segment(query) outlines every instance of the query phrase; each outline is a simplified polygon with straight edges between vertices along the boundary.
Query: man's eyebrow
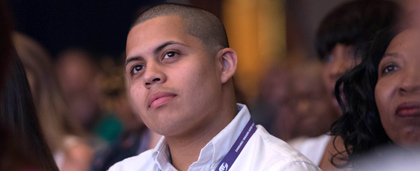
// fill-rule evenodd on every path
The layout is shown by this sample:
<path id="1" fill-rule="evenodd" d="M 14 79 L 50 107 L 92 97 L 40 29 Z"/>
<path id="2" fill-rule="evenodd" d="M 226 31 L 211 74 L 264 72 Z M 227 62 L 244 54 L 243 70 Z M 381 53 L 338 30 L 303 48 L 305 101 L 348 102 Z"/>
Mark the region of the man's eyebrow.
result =
<path id="1" fill-rule="evenodd" d="M 159 52 L 167 46 L 174 44 L 178 44 L 181 45 L 186 46 L 185 44 L 178 42 L 172 41 L 168 41 L 158 46 L 153 52 L 155 54 L 159 53 Z M 130 57 L 126 60 L 126 64 L 124 65 L 126 65 L 131 62 L 134 61 L 139 60 L 143 57 L 138 56 L 136 57 Z"/>
<path id="2" fill-rule="evenodd" d="M 159 46 L 154 50 L 154 54 L 157 54 L 159 52 L 164 48 L 169 45 L 176 44 L 182 45 L 185 46 L 187 46 L 179 42 L 172 41 L 168 41 L 164 43 Z"/>
<path id="3" fill-rule="evenodd" d="M 127 59 L 125 64 L 127 67 L 128 63 L 129 63 L 133 61 L 140 60 L 141 57 L 131 57 Z"/>

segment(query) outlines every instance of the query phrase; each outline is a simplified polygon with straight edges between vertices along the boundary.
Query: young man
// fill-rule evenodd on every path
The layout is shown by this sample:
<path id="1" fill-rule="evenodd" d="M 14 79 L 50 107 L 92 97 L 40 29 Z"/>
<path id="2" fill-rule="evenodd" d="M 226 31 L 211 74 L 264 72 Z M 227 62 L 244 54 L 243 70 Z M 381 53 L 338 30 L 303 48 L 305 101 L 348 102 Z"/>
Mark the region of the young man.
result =
<path id="1" fill-rule="evenodd" d="M 246 105 L 236 104 L 234 89 L 232 78 L 236 70 L 237 58 L 235 51 L 229 48 L 226 34 L 223 25 L 219 19 L 209 12 L 191 7 L 172 4 L 162 4 L 149 9 L 140 15 L 137 19 L 128 35 L 126 51 L 126 78 L 131 102 L 135 110 L 150 129 L 164 136 L 155 148 L 145 152 L 135 157 L 129 158 L 112 166 L 109 170 L 183 170 L 286 170 L 317 170 L 319 168 L 284 142 L 268 134 L 263 127 L 254 125 Z"/>

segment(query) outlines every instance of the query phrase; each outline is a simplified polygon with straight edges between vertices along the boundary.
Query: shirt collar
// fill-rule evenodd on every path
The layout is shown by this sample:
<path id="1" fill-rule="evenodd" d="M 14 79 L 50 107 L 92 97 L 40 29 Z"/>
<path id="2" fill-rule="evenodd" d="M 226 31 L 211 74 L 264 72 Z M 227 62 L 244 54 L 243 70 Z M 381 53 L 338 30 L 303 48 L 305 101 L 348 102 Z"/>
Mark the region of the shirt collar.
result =
<path id="1" fill-rule="evenodd" d="M 201 150 L 198 160 L 191 165 L 190 169 L 198 167 L 208 167 L 208 170 L 214 170 L 233 145 L 246 125 L 251 116 L 248 109 L 245 105 L 237 103 L 237 107 L 239 111 L 233 120 L 220 132 L 207 143 Z M 155 162 L 161 170 L 168 170 L 168 168 L 173 168 L 169 160 L 169 152 L 167 144 L 164 136 L 163 135 L 159 142 L 154 149 L 154 154 Z"/>
<path id="2" fill-rule="evenodd" d="M 155 146 L 153 155 L 155 163 L 157 164 L 161 171 L 162 170 L 168 170 L 169 167 L 171 167 L 170 160 L 170 154 L 169 152 L 167 143 L 164 136 L 163 135 L 156 146 Z"/>

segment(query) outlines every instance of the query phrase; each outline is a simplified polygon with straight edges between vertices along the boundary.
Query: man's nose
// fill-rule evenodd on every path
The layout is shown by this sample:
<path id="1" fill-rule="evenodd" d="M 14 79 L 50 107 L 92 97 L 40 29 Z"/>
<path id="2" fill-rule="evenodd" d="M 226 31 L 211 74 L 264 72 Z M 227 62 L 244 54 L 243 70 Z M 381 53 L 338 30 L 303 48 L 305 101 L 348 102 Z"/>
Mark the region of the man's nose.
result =
<path id="1" fill-rule="evenodd" d="M 159 84 L 165 82 L 166 80 L 166 75 L 162 69 L 162 67 L 158 64 L 152 63 L 150 63 L 146 66 L 144 76 L 145 87 L 148 88 L 155 84 Z"/>

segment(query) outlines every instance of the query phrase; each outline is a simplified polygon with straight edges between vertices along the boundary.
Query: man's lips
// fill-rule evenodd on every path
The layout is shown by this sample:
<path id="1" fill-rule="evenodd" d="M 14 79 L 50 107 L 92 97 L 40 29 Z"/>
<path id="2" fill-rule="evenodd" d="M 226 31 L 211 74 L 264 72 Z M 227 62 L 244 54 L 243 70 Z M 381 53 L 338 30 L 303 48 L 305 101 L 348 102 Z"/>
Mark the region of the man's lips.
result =
<path id="1" fill-rule="evenodd" d="M 420 116 L 420 103 L 418 102 L 404 102 L 397 107 L 396 111 L 396 115 L 402 117 L 413 117 Z"/>
<path id="2" fill-rule="evenodd" d="M 148 108 L 156 108 L 166 103 L 170 100 L 176 96 L 176 94 L 167 92 L 155 92 L 157 93 L 152 93 L 148 98 Z"/>

